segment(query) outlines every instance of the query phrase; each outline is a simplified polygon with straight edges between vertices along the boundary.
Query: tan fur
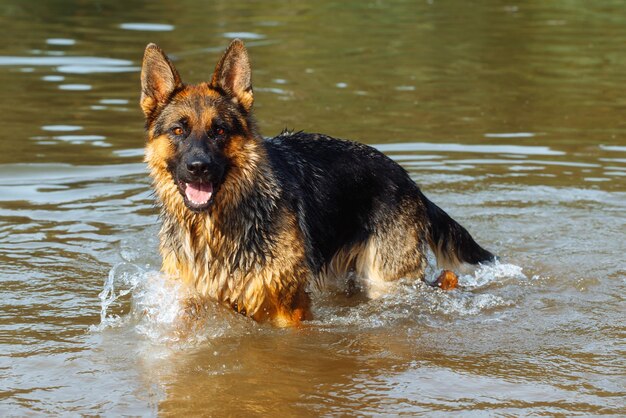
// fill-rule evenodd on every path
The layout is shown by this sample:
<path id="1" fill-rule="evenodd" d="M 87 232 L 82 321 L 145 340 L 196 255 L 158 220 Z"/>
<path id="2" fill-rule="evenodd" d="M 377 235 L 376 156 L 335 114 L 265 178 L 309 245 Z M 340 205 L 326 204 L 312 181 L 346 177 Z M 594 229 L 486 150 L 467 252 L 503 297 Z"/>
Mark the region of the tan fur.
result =
<path id="1" fill-rule="evenodd" d="M 435 255 L 437 262 L 437 266 L 446 269 L 452 270 L 458 267 L 462 262 L 456 255 L 451 243 L 446 244 L 442 241 L 436 242 L 429 240 L 430 247 Z"/>

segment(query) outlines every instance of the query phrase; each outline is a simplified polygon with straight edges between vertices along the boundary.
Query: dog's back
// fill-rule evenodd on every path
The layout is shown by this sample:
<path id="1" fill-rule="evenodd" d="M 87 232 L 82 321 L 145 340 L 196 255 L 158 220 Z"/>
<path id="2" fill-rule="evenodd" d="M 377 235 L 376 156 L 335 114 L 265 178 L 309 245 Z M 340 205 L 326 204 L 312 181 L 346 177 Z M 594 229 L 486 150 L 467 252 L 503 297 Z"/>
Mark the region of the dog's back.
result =
<path id="1" fill-rule="evenodd" d="M 309 240 L 311 264 L 317 271 L 342 248 L 363 244 L 374 231 L 381 231 L 389 219 L 397 219 L 401 215 L 396 209 L 411 200 L 421 211 L 417 188 L 403 169 L 377 150 L 356 142 L 334 139 L 323 135 L 300 133 L 284 134 L 266 141 L 269 157 L 282 187 L 284 199 L 298 215 L 300 223 Z"/>

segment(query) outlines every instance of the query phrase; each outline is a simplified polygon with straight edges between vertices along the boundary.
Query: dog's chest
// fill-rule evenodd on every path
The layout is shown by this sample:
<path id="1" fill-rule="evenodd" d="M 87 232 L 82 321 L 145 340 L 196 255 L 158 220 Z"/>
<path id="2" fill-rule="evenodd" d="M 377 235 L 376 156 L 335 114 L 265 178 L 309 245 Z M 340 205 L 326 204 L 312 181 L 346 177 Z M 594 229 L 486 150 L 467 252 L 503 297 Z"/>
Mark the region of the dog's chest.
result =
<path id="1" fill-rule="evenodd" d="M 230 236 L 208 220 L 190 223 L 184 229 L 178 225 L 174 228 L 169 227 L 167 219 L 161 231 L 161 250 L 163 258 L 163 270 L 170 275 L 178 278 L 195 288 L 200 294 L 229 304 L 244 303 L 243 299 L 258 298 L 257 294 L 261 292 L 253 282 L 263 285 L 263 280 L 259 281 L 265 266 L 263 255 L 254 251 L 254 247 L 247 246 L 245 241 L 246 233 Z"/>

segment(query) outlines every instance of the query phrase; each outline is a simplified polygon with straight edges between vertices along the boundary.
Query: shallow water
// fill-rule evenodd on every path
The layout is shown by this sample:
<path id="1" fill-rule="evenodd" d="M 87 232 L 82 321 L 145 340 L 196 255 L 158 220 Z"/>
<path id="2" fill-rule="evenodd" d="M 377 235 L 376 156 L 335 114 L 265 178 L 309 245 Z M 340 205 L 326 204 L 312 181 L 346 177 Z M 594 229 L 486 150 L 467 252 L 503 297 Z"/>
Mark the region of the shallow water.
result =
<path id="1" fill-rule="evenodd" d="M 626 134 L 624 93 L 626 21 L 622 2 L 483 2 L 481 6 L 462 1 L 384 2 L 249 3 L 182 1 L 104 3 L 73 1 L 26 2 L 7 0 L 0 4 L 4 41 L 0 48 L 0 222 L 0 415 L 9 416 L 65 414 L 148 415 L 442 415 L 448 413 L 482 415 L 625 415 L 624 294 L 626 287 Z M 447 293 L 406 279 L 377 301 L 326 292 L 314 294 L 316 319 L 297 331 L 261 326 L 217 306 L 208 306 L 202 320 L 189 327 L 176 321 L 182 290 L 158 275 L 157 220 L 142 159 L 143 123 L 138 106 L 140 61 L 145 43 L 156 42 L 175 58 L 182 77 L 192 82 L 207 79 L 221 51 L 235 35 L 245 40 L 253 62 L 257 118 L 264 134 L 272 135 L 287 127 L 357 139 L 376 146 L 405 166 L 427 195 L 468 228 L 478 241 L 501 257 L 500 264 L 461 271 L 461 288 Z"/>

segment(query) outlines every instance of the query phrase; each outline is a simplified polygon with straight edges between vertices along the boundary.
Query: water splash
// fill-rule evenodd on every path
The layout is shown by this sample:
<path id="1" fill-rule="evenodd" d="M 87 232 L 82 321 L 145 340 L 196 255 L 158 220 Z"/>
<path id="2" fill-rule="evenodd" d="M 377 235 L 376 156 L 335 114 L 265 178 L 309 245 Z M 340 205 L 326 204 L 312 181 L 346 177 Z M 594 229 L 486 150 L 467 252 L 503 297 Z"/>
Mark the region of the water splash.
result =
<path id="1" fill-rule="evenodd" d="M 152 271 L 144 274 L 145 279 L 141 287 L 135 290 L 132 299 L 132 310 L 134 314 L 141 318 L 135 326 L 136 332 L 154 344 L 165 345 L 175 349 L 182 349 L 195 346 L 200 343 L 226 335 L 236 328 L 243 334 L 245 330 L 247 319 L 240 315 L 236 315 L 217 303 L 201 298 L 196 291 L 180 281 L 172 280 L 162 274 Z"/>
<path id="2" fill-rule="evenodd" d="M 159 346 L 167 351 L 193 347 L 220 337 L 238 335 L 273 328 L 260 326 L 249 319 L 234 313 L 218 304 L 210 301 L 201 302 L 195 291 L 181 282 L 167 278 L 160 272 L 127 261 L 118 264 L 111 269 L 100 294 L 101 310 L 101 320 L 99 325 L 91 327 L 92 331 L 102 331 L 107 328 L 128 327 L 153 348 Z M 310 324 L 315 327 L 335 329 L 345 327 L 352 328 L 356 326 L 365 329 L 386 327 L 404 323 L 411 325 L 419 324 L 434 325 L 471 317 L 481 320 L 499 320 L 502 313 L 515 306 L 514 295 L 518 290 L 517 282 L 528 279 L 520 267 L 516 265 L 496 263 L 480 266 L 471 273 L 459 275 L 460 288 L 450 291 L 442 291 L 423 282 L 407 279 L 399 281 L 389 288 L 389 292 L 374 300 L 358 296 L 354 299 L 331 296 L 325 291 L 313 295 L 314 319 Z M 426 276 L 432 279 L 437 276 L 437 271 L 432 265 L 428 268 Z"/>
<path id="3" fill-rule="evenodd" d="M 123 319 L 120 315 L 112 313 L 114 303 L 122 301 L 122 298 L 128 295 L 136 289 L 139 284 L 141 276 L 141 272 L 138 266 L 130 263 L 123 262 L 116 265 L 112 268 L 104 284 L 103 290 L 98 294 L 101 302 L 100 323 L 98 326 L 92 326 L 92 330 L 102 330 L 106 328 L 118 326 L 123 323 Z M 120 288 L 116 292 L 116 287 Z"/>
<path id="4" fill-rule="evenodd" d="M 327 327 L 336 331 L 336 327 L 355 326 L 366 329 L 388 327 L 403 324 L 410 326 L 421 324 L 436 326 L 463 318 L 472 318 L 489 321 L 500 320 L 507 315 L 507 311 L 516 305 L 515 296 L 519 291 L 518 281 L 528 279 L 519 265 L 496 263 L 478 266 L 471 274 L 460 275 L 459 280 L 460 287 L 452 291 L 445 291 L 428 284 L 434 282 L 439 272 L 431 262 L 426 272 L 427 283 L 406 278 L 389 288 L 389 293 L 376 300 L 365 300 L 356 306 L 344 307 L 337 306 L 336 300 L 324 302 L 316 308 L 316 326 Z M 485 290 L 489 285 L 501 285 L 493 289 Z"/>
<path id="5" fill-rule="evenodd" d="M 472 275 L 461 275 L 459 278 L 459 285 L 467 289 L 475 289 L 484 287 L 490 284 L 499 283 L 509 280 L 526 280 L 527 276 L 522 271 L 522 267 L 512 264 L 503 264 L 497 261 L 495 263 L 486 265 L 480 265 L 478 269 L 476 269 Z"/>
<path id="6" fill-rule="evenodd" d="M 100 324 L 91 328 L 95 331 L 99 331 L 132 323 L 137 331 L 150 339 L 159 340 L 161 335 L 155 331 L 154 326 L 160 326 L 164 329 L 173 324 L 182 312 L 181 300 L 185 295 L 179 282 L 165 279 L 159 272 L 148 270 L 130 262 L 122 262 L 115 265 L 110 271 L 102 290 L 99 295 L 101 307 Z"/>
<path id="7" fill-rule="evenodd" d="M 126 261 L 117 264 L 111 270 L 99 295 L 101 307 L 100 324 L 91 326 L 91 332 L 101 332 L 106 329 L 125 327 L 130 329 L 142 339 L 148 342 L 151 347 L 160 346 L 175 350 L 191 347 L 210 339 L 220 337 L 234 329 L 241 334 L 245 333 L 250 321 L 240 315 L 234 315 L 219 304 L 205 301 L 190 287 L 179 281 L 170 279 L 160 272 Z M 168 350 L 162 351 L 160 355 L 166 355 Z"/>

